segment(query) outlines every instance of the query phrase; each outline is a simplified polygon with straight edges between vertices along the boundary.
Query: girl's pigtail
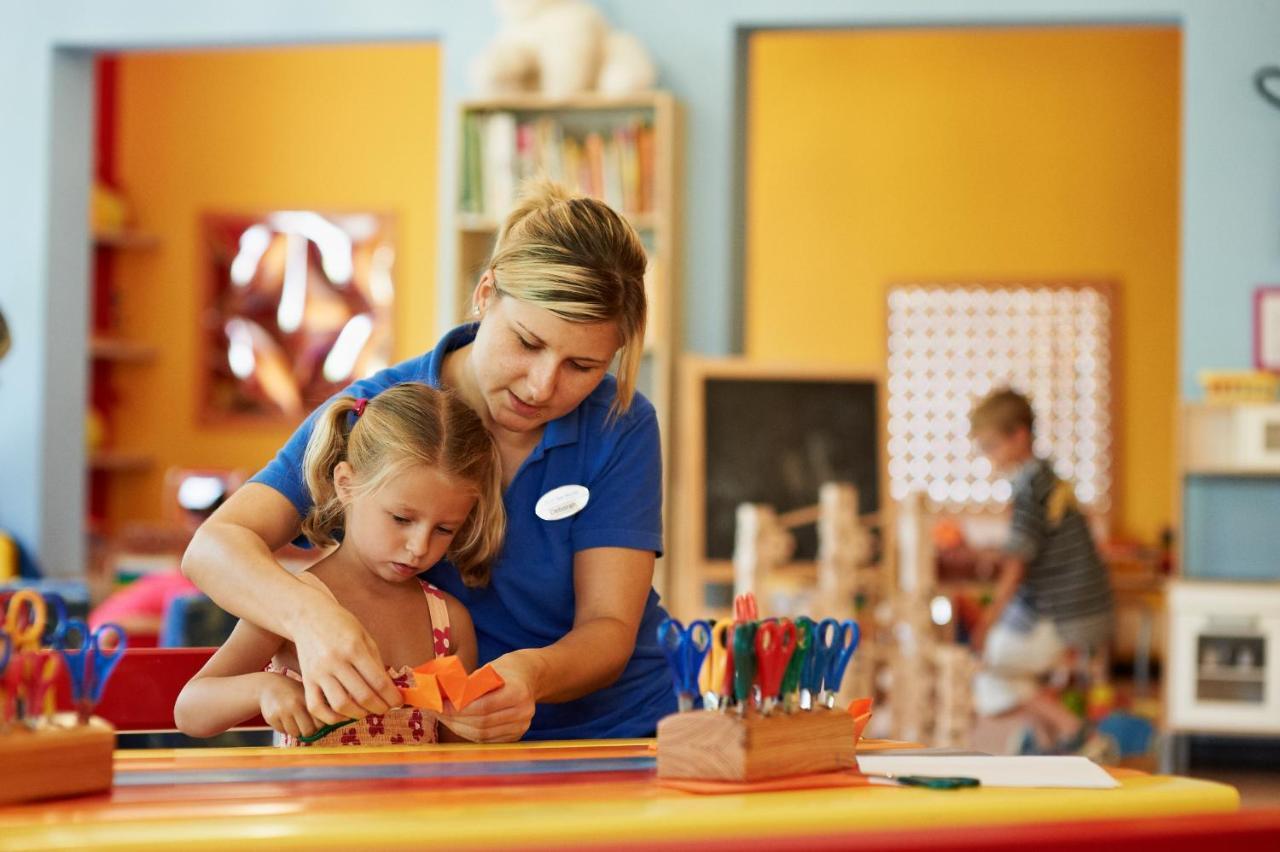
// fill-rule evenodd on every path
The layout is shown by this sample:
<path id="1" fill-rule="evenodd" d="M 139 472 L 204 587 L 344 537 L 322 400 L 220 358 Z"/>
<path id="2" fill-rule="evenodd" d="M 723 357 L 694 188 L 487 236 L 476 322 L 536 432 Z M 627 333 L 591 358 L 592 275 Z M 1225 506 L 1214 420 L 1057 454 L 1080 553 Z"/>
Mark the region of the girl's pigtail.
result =
<path id="1" fill-rule="evenodd" d="M 340 397 L 318 415 L 306 447 L 303 462 L 304 478 L 314 505 L 302 522 L 301 531 L 316 546 L 328 546 L 334 544 L 333 530 L 342 526 L 344 509 L 338 497 L 334 483 L 334 467 L 346 458 L 349 430 L 346 425 L 349 413 L 355 410 L 360 401 L 352 397 Z"/>

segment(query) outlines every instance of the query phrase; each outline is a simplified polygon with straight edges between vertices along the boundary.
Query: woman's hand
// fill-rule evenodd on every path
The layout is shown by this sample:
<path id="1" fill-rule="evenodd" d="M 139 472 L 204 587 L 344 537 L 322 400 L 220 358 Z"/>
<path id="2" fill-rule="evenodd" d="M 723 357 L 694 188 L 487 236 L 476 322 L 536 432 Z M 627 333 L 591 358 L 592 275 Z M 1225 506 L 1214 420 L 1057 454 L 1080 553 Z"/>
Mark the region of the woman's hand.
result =
<path id="1" fill-rule="evenodd" d="M 291 678 L 276 674 L 271 674 L 268 679 L 263 679 L 259 699 L 260 712 L 263 718 L 271 728 L 281 733 L 295 737 L 310 736 L 320 727 L 308 712 L 303 686 Z"/>
<path id="2" fill-rule="evenodd" d="M 291 631 L 305 687 L 306 706 L 311 716 L 324 724 L 332 724 L 372 714 L 384 714 L 392 707 L 401 705 L 401 696 L 387 672 L 376 644 L 354 616 L 336 602 L 319 581 L 304 573 L 297 578 L 309 585 L 318 585 L 326 593 L 309 612 L 308 617 Z"/>
<path id="3" fill-rule="evenodd" d="M 535 651 L 519 650 L 507 654 L 493 661 L 492 666 L 503 678 L 504 686 L 474 701 L 463 710 L 438 714 L 439 721 L 460 737 L 475 742 L 512 742 L 521 738 L 530 726 L 534 713 L 542 667 Z"/>

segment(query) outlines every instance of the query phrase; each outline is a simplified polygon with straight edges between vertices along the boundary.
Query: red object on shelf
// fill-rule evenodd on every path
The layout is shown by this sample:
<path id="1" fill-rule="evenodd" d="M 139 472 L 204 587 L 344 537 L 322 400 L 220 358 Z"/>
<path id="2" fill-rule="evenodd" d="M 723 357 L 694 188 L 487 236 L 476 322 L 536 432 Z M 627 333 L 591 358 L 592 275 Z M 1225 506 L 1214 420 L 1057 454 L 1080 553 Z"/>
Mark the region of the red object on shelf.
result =
<path id="1" fill-rule="evenodd" d="M 214 648 L 131 648 L 125 651 L 106 686 L 95 714 L 109 722 L 120 732 L 157 731 L 176 731 L 173 714 L 174 704 L 183 687 L 214 653 Z M 58 710 L 73 711 L 69 675 L 63 666 L 57 687 Z M 237 727 L 266 727 L 265 721 L 258 715 Z"/>

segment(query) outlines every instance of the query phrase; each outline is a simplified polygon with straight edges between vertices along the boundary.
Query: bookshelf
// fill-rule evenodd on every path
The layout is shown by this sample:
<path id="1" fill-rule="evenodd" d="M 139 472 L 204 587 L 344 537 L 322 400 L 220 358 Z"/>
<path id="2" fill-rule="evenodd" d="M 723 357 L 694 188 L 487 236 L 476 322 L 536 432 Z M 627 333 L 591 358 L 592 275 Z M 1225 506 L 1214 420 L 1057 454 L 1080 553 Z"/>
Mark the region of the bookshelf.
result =
<path id="1" fill-rule="evenodd" d="M 520 180 L 542 174 L 565 183 L 573 191 L 601 198 L 625 216 L 642 237 L 649 258 L 646 285 L 649 309 L 645 352 L 639 388 L 656 408 L 663 445 L 667 537 L 670 541 L 670 468 L 675 354 L 680 342 L 678 265 L 681 206 L 676 194 L 680 181 L 681 119 L 679 106 L 670 92 L 654 91 L 614 98 L 591 94 L 558 100 L 533 95 L 464 101 L 460 107 L 460 182 L 454 224 L 457 264 L 454 284 L 458 323 L 467 321 L 472 291 L 491 254 L 498 229 L 513 201 Z M 660 592 L 666 592 L 665 566 L 660 562 L 654 581 Z"/>

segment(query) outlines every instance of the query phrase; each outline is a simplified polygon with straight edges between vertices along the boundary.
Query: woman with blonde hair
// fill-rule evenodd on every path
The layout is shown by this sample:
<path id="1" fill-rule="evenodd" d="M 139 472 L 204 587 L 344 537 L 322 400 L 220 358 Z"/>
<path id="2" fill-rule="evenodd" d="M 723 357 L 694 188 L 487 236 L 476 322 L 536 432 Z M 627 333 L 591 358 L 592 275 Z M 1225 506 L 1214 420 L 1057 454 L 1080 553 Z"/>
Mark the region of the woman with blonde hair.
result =
<path id="1" fill-rule="evenodd" d="M 477 413 L 498 446 L 507 519 L 506 541 L 484 588 L 471 587 L 448 559 L 430 568 L 423 577 L 459 600 L 475 622 L 479 663 L 492 662 L 506 682 L 501 689 L 439 720 L 461 738 L 486 741 L 644 736 L 675 706 L 655 628 L 665 615 L 651 586 L 655 557 L 662 549 L 660 443 L 654 408 L 636 389 L 645 331 L 644 248 L 632 226 L 601 201 L 569 195 L 554 183 L 539 181 L 526 186 L 521 201 L 506 219 L 472 299 L 473 322 L 449 331 L 433 350 L 354 384 L 341 395 L 368 398 L 397 383 L 415 381 L 449 389 Z M 356 619 L 331 599 L 285 572 L 271 554 L 297 536 L 312 506 L 303 475 L 303 452 L 317 416 L 313 413 L 269 464 L 222 506 L 197 532 L 182 561 L 185 574 L 224 608 L 293 643 L 304 682 L 306 705 L 316 722 L 331 723 L 385 711 L 399 699 L 374 642 Z"/>

